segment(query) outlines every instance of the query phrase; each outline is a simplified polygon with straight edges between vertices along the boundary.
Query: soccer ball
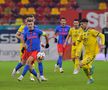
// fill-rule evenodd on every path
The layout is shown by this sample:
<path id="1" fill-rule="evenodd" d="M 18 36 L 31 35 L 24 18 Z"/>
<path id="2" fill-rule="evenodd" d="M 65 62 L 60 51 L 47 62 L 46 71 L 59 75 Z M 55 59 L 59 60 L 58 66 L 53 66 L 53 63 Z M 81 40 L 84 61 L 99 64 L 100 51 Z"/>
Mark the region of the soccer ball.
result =
<path id="1" fill-rule="evenodd" d="M 38 52 L 37 57 L 38 60 L 44 60 L 45 56 L 45 53 L 43 52 Z"/>

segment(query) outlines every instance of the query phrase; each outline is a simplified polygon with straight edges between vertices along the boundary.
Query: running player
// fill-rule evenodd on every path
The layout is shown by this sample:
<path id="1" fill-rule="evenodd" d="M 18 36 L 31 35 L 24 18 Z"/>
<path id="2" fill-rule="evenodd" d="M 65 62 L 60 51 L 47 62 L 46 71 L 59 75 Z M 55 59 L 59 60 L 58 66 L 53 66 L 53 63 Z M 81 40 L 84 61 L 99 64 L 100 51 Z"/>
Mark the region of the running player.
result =
<path id="1" fill-rule="evenodd" d="M 58 34 L 58 44 L 57 45 L 59 57 L 56 64 L 55 63 L 54 73 L 58 67 L 60 71 L 62 74 L 64 70 L 63 71 L 62 64 L 63 54 L 66 47 L 63 47 L 63 45 L 67 36 L 70 29 L 70 26 L 66 25 L 66 18 L 61 18 L 60 20 L 60 24 L 62 25 L 57 26 L 55 30 L 55 38 Z M 55 40 L 57 41 L 56 37 Z"/>
<path id="2" fill-rule="evenodd" d="M 105 40 L 104 34 L 101 33 L 94 29 L 88 28 L 88 20 L 87 19 L 83 19 L 81 22 L 81 26 L 83 30 L 83 32 L 79 37 L 77 41 L 77 45 L 78 45 L 82 42 L 83 42 L 84 48 L 84 54 L 83 59 L 80 64 L 80 67 L 83 68 L 83 69 L 85 73 L 88 78 L 88 82 L 86 83 L 90 84 L 94 82 L 94 80 L 92 76 L 94 70 L 93 69 L 93 65 L 92 64 L 97 54 L 98 52 L 99 54 L 99 48 L 98 44 L 97 37 L 100 37 L 101 41 L 100 46 L 101 49 L 104 48 L 104 44 Z"/>
<path id="3" fill-rule="evenodd" d="M 71 28 L 68 35 L 64 44 L 65 47 L 66 43 L 66 41 L 67 43 L 69 39 L 71 36 L 72 44 L 71 57 L 74 63 L 74 69 L 73 74 L 77 74 L 79 70 L 78 71 L 79 67 L 79 59 L 76 58 L 76 54 L 77 55 L 80 57 L 82 49 L 82 42 L 77 48 L 76 43 L 79 36 L 82 32 L 82 30 L 79 25 L 79 20 L 78 19 L 74 19 L 73 25 L 75 26 Z M 78 48 L 80 49 L 77 49 Z"/>
<path id="4" fill-rule="evenodd" d="M 28 31 L 28 27 L 25 25 L 21 25 L 21 26 L 18 31 L 16 35 L 16 37 L 20 39 L 22 35 L 22 33 L 26 33 L 24 32 Z M 38 62 L 38 67 L 40 74 L 40 76 L 42 81 L 45 81 L 48 80 L 44 77 L 43 72 L 43 66 L 42 62 Z M 18 63 L 16 67 L 14 69 L 12 73 L 12 77 L 13 76 L 16 74 L 16 70 L 17 71 L 22 67 L 24 63 L 23 60 L 22 61 Z M 35 20 L 33 15 L 29 15 L 26 17 L 26 21 L 29 20 L 33 21 L 34 23 Z M 22 42 L 21 44 L 21 48 L 22 48 L 21 50 L 24 54 L 24 51 L 27 50 L 23 47 L 22 46 Z M 34 81 L 33 75 L 31 73 L 30 77 L 30 80 Z M 34 28 L 37 28 L 38 30 L 38 28 L 35 24 Z M 22 56 L 22 55 L 21 54 L 21 56 Z"/>
<path id="5" fill-rule="evenodd" d="M 33 21 L 28 19 L 27 22 L 28 29 L 25 33 L 24 31 L 24 41 L 22 38 L 21 41 L 22 41 L 24 46 L 25 46 L 26 49 L 27 47 L 27 50 L 22 57 L 23 61 L 24 59 L 26 64 L 23 71 L 20 77 L 18 77 L 18 80 L 21 81 L 27 72 L 28 70 L 36 77 L 39 82 L 40 80 L 36 72 L 33 68 L 32 65 L 35 61 L 36 59 L 39 63 L 40 61 L 41 60 L 37 60 L 37 54 L 40 50 L 40 37 L 41 35 L 45 36 L 47 39 L 46 40 L 46 47 L 49 47 L 48 40 L 48 38 L 46 36 L 46 33 L 41 31 L 42 30 L 40 30 L 36 28 L 34 28 L 34 22 Z M 25 45 L 26 42 L 26 46 Z"/>

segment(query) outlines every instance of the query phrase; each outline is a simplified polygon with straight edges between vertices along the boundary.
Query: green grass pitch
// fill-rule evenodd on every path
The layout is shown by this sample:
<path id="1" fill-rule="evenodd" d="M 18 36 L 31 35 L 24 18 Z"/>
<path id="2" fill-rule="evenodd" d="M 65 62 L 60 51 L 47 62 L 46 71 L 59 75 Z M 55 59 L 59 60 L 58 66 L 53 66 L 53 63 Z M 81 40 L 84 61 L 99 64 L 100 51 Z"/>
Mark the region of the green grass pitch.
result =
<path id="1" fill-rule="evenodd" d="M 38 81 L 33 82 L 29 80 L 29 71 L 27 74 L 21 82 L 17 81 L 17 77 L 21 74 L 15 76 L 14 79 L 12 76 L 11 78 L 11 73 L 14 67 L 17 63 L 18 62 L 0 62 L 0 90 L 108 90 L 108 62 L 100 61 L 95 61 L 94 66 L 95 64 L 95 72 L 93 78 L 94 76 L 95 82 L 93 84 L 87 85 L 87 78 L 82 70 L 80 71 L 78 75 L 74 75 L 72 74 L 73 70 L 73 63 L 70 61 L 64 61 L 63 63 L 64 73 L 59 73 L 59 71 L 55 73 L 53 71 L 54 66 L 55 62 L 56 61 L 45 61 L 43 62 L 44 68 L 44 73 L 47 78 L 48 78 L 48 81 L 40 83 L 36 82 Z M 35 65 L 36 69 L 37 69 L 37 64 L 36 67 Z"/>

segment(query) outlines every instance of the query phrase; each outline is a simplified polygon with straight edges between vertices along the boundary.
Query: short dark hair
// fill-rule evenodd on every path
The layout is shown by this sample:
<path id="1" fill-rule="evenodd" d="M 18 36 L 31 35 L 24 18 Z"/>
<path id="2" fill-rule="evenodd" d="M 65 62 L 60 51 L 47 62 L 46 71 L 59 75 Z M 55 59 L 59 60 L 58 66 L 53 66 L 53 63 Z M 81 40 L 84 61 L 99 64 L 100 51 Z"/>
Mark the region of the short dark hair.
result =
<path id="1" fill-rule="evenodd" d="M 63 19 L 67 20 L 66 19 L 65 17 L 61 17 L 60 20 Z"/>
<path id="2" fill-rule="evenodd" d="M 34 17 L 34 15 L 30 14 L 29 15 L 25 15 L 24 18 L 25 19 L 29 17 Z"/>
<path id="3" fill-rule="evenodd" d="M 74 21 L 78 21 L 79 23 L 79 19 L 74 19 Z"/>
<path id="4" fill-rule="evenodd" d="M 87 22 L 88 24 L 88 20 L 84 18 L 84 19 L 81 20 L 81 22 Z"/>

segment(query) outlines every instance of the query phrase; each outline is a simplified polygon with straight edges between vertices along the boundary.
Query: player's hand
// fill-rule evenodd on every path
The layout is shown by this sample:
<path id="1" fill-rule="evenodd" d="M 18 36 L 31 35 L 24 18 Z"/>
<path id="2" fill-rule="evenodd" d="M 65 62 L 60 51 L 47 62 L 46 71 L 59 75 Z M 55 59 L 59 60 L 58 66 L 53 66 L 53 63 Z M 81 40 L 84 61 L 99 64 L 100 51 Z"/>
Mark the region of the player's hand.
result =
<path id="1" fill-rule="evenodd" d="M 57 38 L 54 38 L 54 42 L 57 43 Z"/>
<path id="2" fill-rule="evenodd" d="M 100 52 L 103 52 L 103 50 L 105 47 L 105 45 L 99 45 L 100 47 Z"/>
<path id="3" fill-rule="evenodd" d="M 47 43 L 45 47 L 45 48 L 49 48 L 49 43 Z"/>

